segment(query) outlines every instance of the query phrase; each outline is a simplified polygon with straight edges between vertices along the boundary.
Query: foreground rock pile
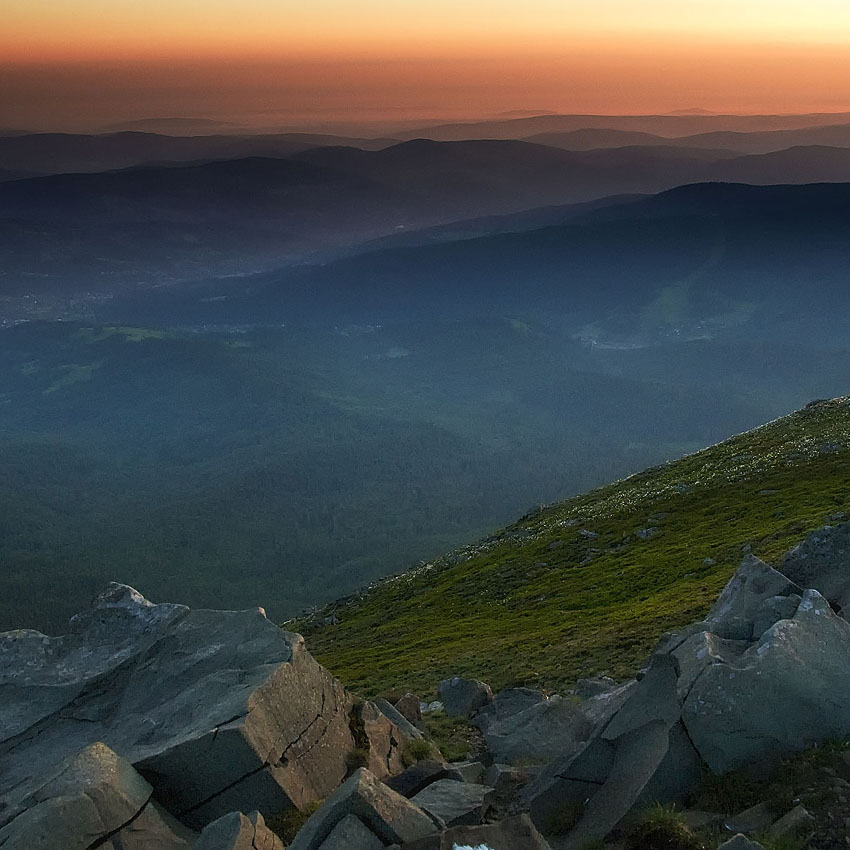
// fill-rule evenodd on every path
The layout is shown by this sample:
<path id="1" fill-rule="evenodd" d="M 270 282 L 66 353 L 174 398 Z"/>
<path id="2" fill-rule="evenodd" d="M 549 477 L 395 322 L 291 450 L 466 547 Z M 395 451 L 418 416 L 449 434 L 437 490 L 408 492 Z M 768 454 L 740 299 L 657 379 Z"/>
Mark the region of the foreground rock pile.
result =
<path id="1" fill-rule="evenodd" d="M 131 588 L 113 584 L 88 611 L 73 618 L 69 634 L 54 639 L 29 630 L 0 634 L 0 850 L 144 850 L 285 850 L 273 829 L 287 813 L 302 813 L 288 850 L 436 850 L 484 846 L 493 850 L 539 850 L 579 848 L 614 837 L 652 803 L 689 803 L 680 828 L 711 828 L 725 836 L 726 850 L 752 850 L 759 838 L 799 848 L 815 833 L 823 848 L 849 846 L 850 754 L 836 752 L 799 778 L 800 787 L 749 801 L 733 814 L 692 807 L 707 778 L 737 771 L 763 776 L 780 757 L 850 735 L 850 626 L 841 614 L 850 599 L 850 525 L 821 529 L 783 558 L 779 571 L 749 555 L 704 620 L 663 638 L 643 671 L 634 681 L 584 680 L 569 694 L 550 696 L 529 687 L 493 693 L 484 682 L 454 677 L 439 683 L 439 702 L 424 705 L 411 693 L 391 703 L 356 699 L 309 655 L 300 636 L 280 631 L 260 611 L 220 612 L 152 604 Z M 438 709 L 477 727 L 485 749 L 472 761 L 447 764 L 423 737 L 422 711 Z"/>

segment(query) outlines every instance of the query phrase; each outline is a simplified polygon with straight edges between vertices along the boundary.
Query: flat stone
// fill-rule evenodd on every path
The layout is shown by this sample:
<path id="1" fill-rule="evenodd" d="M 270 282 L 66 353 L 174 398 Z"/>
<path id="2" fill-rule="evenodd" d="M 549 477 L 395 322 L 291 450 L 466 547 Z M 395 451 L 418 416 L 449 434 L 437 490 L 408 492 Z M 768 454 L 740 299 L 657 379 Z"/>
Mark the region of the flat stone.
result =
<path id="1" fill-rule="evenodd" d="M 412 798 L 412 802 L 421 808 L 445 822 L 447 827 L 481 823 L 486 805 L 486 800 L 493 790 L 488 786 L 454 781 L 450 779 L 442 779 L 431 784 Z"/>
<path id="2" fill-rule="evenodd" d="M 386 717 L 410 740 L 424 738 L 423 733 L 410 722 L 398 709 L 383 698 L 374 699 L 374 704 L 382 714 Z"/>

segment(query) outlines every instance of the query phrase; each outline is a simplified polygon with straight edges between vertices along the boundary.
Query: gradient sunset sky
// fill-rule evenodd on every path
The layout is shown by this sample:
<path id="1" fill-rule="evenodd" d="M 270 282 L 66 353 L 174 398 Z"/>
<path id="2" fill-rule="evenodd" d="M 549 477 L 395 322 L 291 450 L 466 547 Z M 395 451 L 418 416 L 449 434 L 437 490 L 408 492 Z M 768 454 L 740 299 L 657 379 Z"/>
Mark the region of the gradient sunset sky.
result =
<path id="1" fill-rule="evenodd" d="M 240 0 L 5 0 L 0 38 L 0 126 L 40 129 L 86 129 L 141 117 L 181 115 L 218 118 L 252 125 L 331 121 L 414 120 L 424 117 L 477 117 L 517 109 L 604 113 L 647 113 L 694 107 L 733 112 L 844 111 L 850 109 L 850 2 L 843 0 L 451 0 Z"/>

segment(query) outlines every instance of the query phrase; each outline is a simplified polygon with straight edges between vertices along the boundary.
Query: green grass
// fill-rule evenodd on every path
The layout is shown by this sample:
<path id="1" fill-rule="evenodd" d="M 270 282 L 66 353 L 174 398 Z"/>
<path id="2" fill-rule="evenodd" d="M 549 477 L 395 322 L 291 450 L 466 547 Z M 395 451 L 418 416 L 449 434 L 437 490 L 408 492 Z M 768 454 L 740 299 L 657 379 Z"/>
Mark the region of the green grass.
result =
<path id="1" fill-rule="evenodd" d="M 347 684 L 368 695 L 400 687 L 427 694 L 448 674 L 473 675 L 499 688 L 523 683 L 559 689 L 578 678 L 604 672 L 619 678 L 635 672 L 662 633 L 702 617 L 748 550 L 771 562 L 850 503 L 850 398 L 822 402 L 707 449 L 539 511 L 486 540 L 375 585 L 361 593 L 285 625 L 304 633 L 315 656 Z M 645 539 L 636 532 L 655 528 Z"/>

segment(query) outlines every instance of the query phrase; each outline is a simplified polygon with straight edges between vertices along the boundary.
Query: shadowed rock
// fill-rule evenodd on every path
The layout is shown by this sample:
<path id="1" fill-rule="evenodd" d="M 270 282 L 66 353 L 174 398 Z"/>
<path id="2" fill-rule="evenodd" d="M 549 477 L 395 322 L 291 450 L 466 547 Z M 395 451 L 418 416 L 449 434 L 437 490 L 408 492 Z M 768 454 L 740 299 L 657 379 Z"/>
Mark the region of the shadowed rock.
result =
<path id="1" fill-rule="evenodd" d="M 195 611 L 179 605 L 153 605 L 130 587 L 114 584 L 85 613 L 72 618 L 70 634 L 53 638 L 30 631 L 9 632 L 0 636 L 0 803 L 25 793 L 43 769 L 98 740 L 132 763 L 156 788 L 157 799 L 184 822 L 199 827 L 235 810 L 274 813 L 291 806 L 300 807 L 331 792 L 346 777 L 346 756 L 354 747 L 349 715 L 353 702 L 341 685 L 310 656 L 300 636 L 282 631 L 259 611 Z M 373 710 L 384 737 L 370 749 L 370 756 L 389 773 L 403 737 L 382 714 Z"/>

